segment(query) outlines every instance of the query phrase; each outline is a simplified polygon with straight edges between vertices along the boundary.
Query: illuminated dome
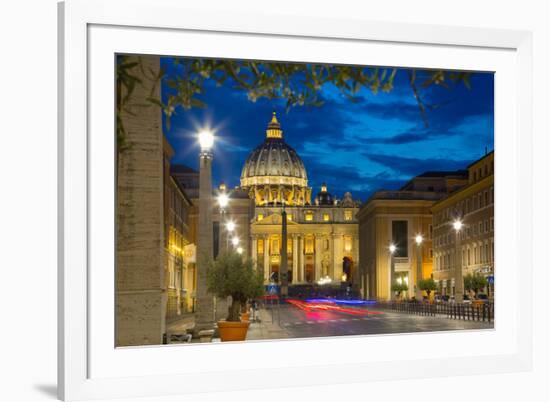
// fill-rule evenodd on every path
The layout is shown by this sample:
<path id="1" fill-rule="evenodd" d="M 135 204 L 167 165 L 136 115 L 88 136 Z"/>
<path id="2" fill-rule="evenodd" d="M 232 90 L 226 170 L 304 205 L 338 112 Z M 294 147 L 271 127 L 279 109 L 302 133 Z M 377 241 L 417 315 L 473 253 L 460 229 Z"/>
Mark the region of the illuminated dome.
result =
<path id="1" fill-rule="evenodd" d="M 271 120 L 268 125 L 264 142 L 254 149 L 248 157 L 242 170 L 241 177 L 241 188 L 248 190 L 251 197 L 255 199 L 257 205 L 281 204 L 283 201 L 289 205 L 304 205 L 310 203 L 311 189 L 307 187 L 308 182 L 305 166 L 295 150 L 284 141 L 282 130 L 274 112 Z"/>

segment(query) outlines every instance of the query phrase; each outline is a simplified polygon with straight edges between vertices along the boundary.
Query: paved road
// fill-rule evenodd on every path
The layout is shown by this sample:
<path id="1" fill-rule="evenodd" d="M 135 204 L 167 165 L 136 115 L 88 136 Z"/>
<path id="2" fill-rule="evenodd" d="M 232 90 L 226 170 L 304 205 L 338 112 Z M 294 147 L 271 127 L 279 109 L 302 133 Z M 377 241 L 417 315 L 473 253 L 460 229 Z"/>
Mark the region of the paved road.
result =
<path id="1" fill-rule="evenodd" d="M 432 331 L 460 330 L 469 329 L 494 329 L 493 323 L 455 320 L 443 317 L 420 316 L 382 310 L 375 310 L 381 314 L 352 314 L 335 311 L 306 311 L 291 305 L 281 305 L 279 319 L 276 306 L 273 311 L 274 323 L 279 322 L 280 327 L 285 330 L 290 338 L 375 334 L 404 333 Z"/>

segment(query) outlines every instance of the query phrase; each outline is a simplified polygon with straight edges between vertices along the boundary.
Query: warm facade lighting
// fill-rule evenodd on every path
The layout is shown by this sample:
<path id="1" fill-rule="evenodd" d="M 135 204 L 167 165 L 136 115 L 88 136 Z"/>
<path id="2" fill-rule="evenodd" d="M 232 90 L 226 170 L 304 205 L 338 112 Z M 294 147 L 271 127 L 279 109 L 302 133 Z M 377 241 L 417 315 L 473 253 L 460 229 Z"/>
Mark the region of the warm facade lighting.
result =
<path id="1" fill-rule="evenodd" d="M 233 237 L 232 239 L 232 243 L 234 247 L 237 247 L 240 241 L 238 237 Z"/>
<path id="2" fill-rule="evenodd" d="M 394 244 L 390 244 L 389 249 L 390 253 L 393 254 L 394 254 L 397 248 Z"/>
<path id="3" fill-rule="evenodd" d="M 421 245 L 423 241 L 423 236 L 421 234 L 417 234 L 419 235 L 416 235 L 415 240 L 417 244 L 417 245 Z"/>

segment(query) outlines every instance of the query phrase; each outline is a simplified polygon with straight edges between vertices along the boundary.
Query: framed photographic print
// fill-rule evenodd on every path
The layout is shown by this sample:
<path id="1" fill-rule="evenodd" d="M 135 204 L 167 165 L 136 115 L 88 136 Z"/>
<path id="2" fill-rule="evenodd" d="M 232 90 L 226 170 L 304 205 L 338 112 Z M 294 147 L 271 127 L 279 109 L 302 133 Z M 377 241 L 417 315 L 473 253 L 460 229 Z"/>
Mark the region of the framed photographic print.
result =
<path id="1" fill-rule="evenodd" d="M 530 281 L 531 275 L 530 154 L 531 38 L 530 33 L 359 21 L 330 21 L 294 16 L 228 14 L 188 8 L 172 0 L 132 3 L 132 14 L 125 13 L 130 1 L 71 1 L 60 4 L 60 145 L 59 390 L 63 400 L 160 395 L 317 384 L 527 370 L 531 364 Z"/>

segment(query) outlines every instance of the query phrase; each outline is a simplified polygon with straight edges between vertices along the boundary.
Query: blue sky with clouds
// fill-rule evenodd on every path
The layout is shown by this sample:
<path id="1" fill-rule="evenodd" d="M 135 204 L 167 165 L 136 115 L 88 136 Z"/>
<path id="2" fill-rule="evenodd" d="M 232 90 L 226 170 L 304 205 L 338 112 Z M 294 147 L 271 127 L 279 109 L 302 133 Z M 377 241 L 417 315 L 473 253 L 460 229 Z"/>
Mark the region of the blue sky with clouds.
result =
<path id="1" fill-rule="evenodd" d="M 285 139 L 300 155 L 306 167 L 310 186 L 317 192 L 322 182 L 326 182 L 331 192 L 340 198 L 346 190 L 363 201 L 378 189 L 396 189 L 412 177 L 429 170 L 453 170 L 462 168 L 494 148 L 494 90 L 492 73 L 473 73 L 470 90 L 461 84 L 449 89 L 437 86 L 422 90 L 423 99 L 434 107 L 426 112 L 428 126 L 423 119 L 408 81 L 406 68 L 397 72 L 393 91 L 388 93 L 363 90 L 359 93 L 359 101 L 354 103 L 341 96 L 337 90 L 329 85 L 322 88 L 320 95 L 325 103 L 319 107 L 295 107 L 286 112 L 283 101 L 271 101 L 263 99 L 253 102 L 248 100 L 246 93 L 234 89 L 229 85 L 218 87 L 208 84 L 201 99 L 207 103 L 206 109 L 177 110 L 177 114 L 172 117 L 170 130 L 165 127 L 166 136 L 177 152 L 172 163 L 181 163 L 198 168 L 198 145 L 196 139 L 196 130 L 207 124 L 215 128 L 217 139 L 214 151 L 213 176 L 216 184 L 223 180 L 230 186 L 238 185 L 242 167 L 250 151 L 264 140 L 266 126 L 273 110 L 277 111 Z M 170 58 L 164 58 L 161 62 L 167 71 L 167 79 L 175 72 Z"/>

